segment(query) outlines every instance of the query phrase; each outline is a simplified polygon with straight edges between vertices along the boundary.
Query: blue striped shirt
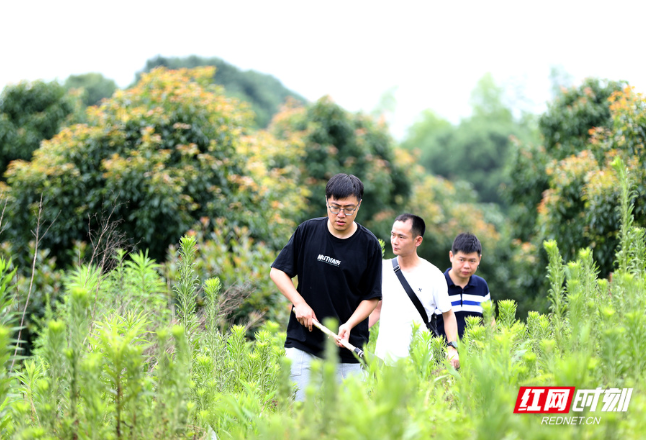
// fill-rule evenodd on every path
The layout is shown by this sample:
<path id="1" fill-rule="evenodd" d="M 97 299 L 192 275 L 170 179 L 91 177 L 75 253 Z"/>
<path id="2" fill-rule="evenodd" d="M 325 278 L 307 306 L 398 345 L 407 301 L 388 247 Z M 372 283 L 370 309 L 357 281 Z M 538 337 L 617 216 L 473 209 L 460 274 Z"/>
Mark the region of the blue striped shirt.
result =
<path id="1" fill-rule="evenodd" d="M 449 274 L 450 268 L 444 272 L 448 288 L 449 299 L 457 320 L 459 338 L 463 338 L 466 326 L 466 317 L 471 316 L 482 317 L 483 312 L 481 303 L 491 299 L 488 285 L 484 279 L 476 275 L 472 275 L 464 289 L 454 284 Z M 441 314 L 437 318 L 437 325 L 439 334 L 445 336 L 443 318 Z"/>

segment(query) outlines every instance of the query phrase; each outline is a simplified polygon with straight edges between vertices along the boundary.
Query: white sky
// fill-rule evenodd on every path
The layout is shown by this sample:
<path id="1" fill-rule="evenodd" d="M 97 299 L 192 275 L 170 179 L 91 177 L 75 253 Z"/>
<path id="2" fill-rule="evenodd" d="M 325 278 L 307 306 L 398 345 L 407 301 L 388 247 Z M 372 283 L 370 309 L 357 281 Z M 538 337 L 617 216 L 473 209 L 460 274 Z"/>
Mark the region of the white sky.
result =
<path id="1" fill-rule="evenodd" d="M 477 80 L 489 71 L 497 81 L 515 85 L 538 113 L 550 96 L 549 67 L 560 64 L 578 81 L 589 76 L 627 80 L 641 91 L 646 90 L 646 62 L 644 56 L 646 1 L 630 0 L 598 1 L 436 1 L 284 1 L 160 1 L 116 0 L 108 2 L 60 0 L 56 1 L 0 0 L 0 87 L 26 79 L 64 80 L 71 74 L 100 72 L 123 88 L 133 81 L 135 72 L 142 69 L 146 60 L 158 54 L 166 56 L 217 56 L 241 68 L 272 74 L 293 90 L 313 101 L 327 94 L 347 110 L 372 110 L 383 92 L 396 86 L 397 109 L 391 119 L 391 131 L 399 139 L 423 109 L 430 108 L 454 123 L 470 113 L 469 96 Z"/>

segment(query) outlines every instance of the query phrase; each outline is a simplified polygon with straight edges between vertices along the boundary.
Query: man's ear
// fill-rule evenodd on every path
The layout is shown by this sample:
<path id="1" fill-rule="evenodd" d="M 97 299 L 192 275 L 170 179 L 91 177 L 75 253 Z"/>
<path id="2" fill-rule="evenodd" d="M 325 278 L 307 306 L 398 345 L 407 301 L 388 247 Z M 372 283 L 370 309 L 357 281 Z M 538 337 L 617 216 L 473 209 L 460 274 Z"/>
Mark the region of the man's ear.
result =
<path id="1" fill-rule="evenodd" d="M 451 261 L 453 258 L 453 254 L 451 250 L 449 252 L 449 257 Z"/>
<path id="2" fill-rule="evenodd" d="M 422 236 L 419 236 L 415 237 L 415 244 L 416 246 L 420 246 L 423 240 L 423 238 Z"/>

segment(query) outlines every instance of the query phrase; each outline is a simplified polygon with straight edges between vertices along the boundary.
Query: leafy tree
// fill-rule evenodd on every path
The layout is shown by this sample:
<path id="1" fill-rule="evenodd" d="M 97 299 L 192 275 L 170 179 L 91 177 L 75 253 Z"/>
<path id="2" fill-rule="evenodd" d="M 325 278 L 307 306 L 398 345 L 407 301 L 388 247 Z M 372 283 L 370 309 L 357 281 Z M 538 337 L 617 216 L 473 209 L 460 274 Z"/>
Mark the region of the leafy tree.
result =
<path id="1" fill-rule="evenodd" d="M 281 143 L 267 134 L 242 138 L 249 124 L 249 112 L 236 101 L 223 95 L 221 88 L 211 84 L 214 68 L 172 71 L 161 68 L 143 76 L 137 85 L 126 91 L 120 91 L 97 107 L 87 108 L 88 123 L 67 127 L 36 152 L 32 162 L 15 161 L 8 172 L 9 194 L 13 204 L 10 215 L 12 243 L 20 253 L 31 239 L 32 217 L 41 194 L 45 198 L 41 222 L 53 225 L 41 244 L 64 262 L 70 259 L 67 253 L 75 241 L 88 240 L 88 228 L 98 230 L 95 212 L 112 211 L 111 218 L 123 220 L 120 228 L 128 237 L 139 240 L 139 247 L 150 249 L 150 257 L 163 261 L 167 247 L 202 217 L 213 219 L 221 216 L 232 226 L 248 226 L 251 236 L 267 240 L 270 246 L 280 246 L 284 229 L 293 227 L 290 221 L 301 204 L 290 184 L 292 177 L 277 165 L 263 167 L 263 160 L 272 161 L 274 151 L 283 149 Z M 271 221 L 275 216 L 284 218 L 282 222 Z"/>
<path id="2" fill-rule="evenodd" d="M 587 245 L 594 247 L 595 255 L 604 275 L 608 273 L 608 259 L 615 246 L 608 236 L 595 239 L 586 238 L 591 225 L 586 220 L 585 210 L 588 204 L 585 181 L 599 172 L 599 164 L 604 162 L 603 154 L 589 150 L 589 140 L 596 127 L 603 130 L 613 125 L 609 97 L 621 88 L 623 83 L 587 78 L 579 87 L 561 88 L 558 97 L 548 105 L 548 110 L 539 119 L 539 130 L 542 142 L 515 142 L 511 150 L 506 170 L 508 183 L 503 190 L 503 194 L 512 207 L 510 211 L 510 219 L 513 226 L 512 236 L 520 242 L 520 260 L 534 262 L 526 266 L 523 276 L 524 289 L 537 303 L 546 296 L 548 287 L 539 269 L 547 264 L 547 255 L 542 250 L 541 242 L 545 239 L 558 237 L 565 260 L 573 259 L 578 249 Z M 612 205 L 607 205 L 597 213 L 606 220 L 602 222 L 608 227 L 607 219 L 615 218 Z"/>
<path id="3" fill-rule="evenodd" d="M 33 81 L 35 82 L 23 82 L 5 87 L 0 96 L 0 175 L 4 174 L 9 162 L 19 159 L 24 160 L 30 160 L 34 151 L 39 147 L 42 140 L 51 139 L 68 120 L 79 107 L 79 101 L 74 95 L 66 93 L 66 89 L 56 82 Z"/>
<path id="4" fill-rule="evenodd" d="M 610 127 L 598 127 L 590 130 L 590 138 L 581 152 L 550 163 L 548 167 L 549 189 L 545 192 L 538 210 L 538 232 L 541 238 L 558 240 L 565 261 L 574 259 L 579 248 L 590 247 L 603 277 L 613 271 L 613 257 L 618 245 L 620 217 L 619 202 L 621 194 L 619 182 L 611 164 L 617 157 L 622 158 L 635 185 L 634 221 L 636 226 L 646 227 L 646 170 L 646 99 L 629 87 L 621 91 L 616 91 L 608 98 L 608 109 L 610 113 Z"/>
<path id="5" fill-rule="evenodd" d="M 590 130 L 595 127 L 610 127 L 612 123 L 609 98 L 614 91 L 621 90 L 623 83 L 596 79 L 586 79 L 581 86 L 563 90 L 557 99 L 548 105 L 548 111 L 539 119 L 539 130 L 543 144 L 518 142 L 511 151 L 507 172 L 509 181 L 503 191 L 509 203 L 516 206 L 513 217 L 514 222 L 517 227 L 514 235 L 525 241 L 534 235 L 537 216 L 537 209 L 542 200 L 543 194 L 549 187 L 548 165 L 554 160 L 559 161 L 585 150 L 590 134 Z"/>
<path id="6" fill-rule="evenodd" d="M 206 66 L 215 66 L 217 73 L 213 78 L 213 82 L 224 86 L 227 95 L 249 103 L 255 114 L 255 126 L 262 128 L 267 126 L 273 117 L 279 110 L 281 105 L 289 98 L 305 103 L 305 99 L 296 93 L 284 87 L 280 81 L 271 75 L 264 74 L 251 70 L 243 71 L 219 58 L 215 57 L 207 58 L 199 57 L 194 55 L 186 57 L 164 57 L 160 55 L 147 61 L 142 72 L 148 72 L 156 67 L 163 66 L 170 69 L 191 68 Z"/>
<path id="7" fill-rule="evenodd" d="M 111 97 L 117 88 L 116 84 L 113 80 L 106 78 L 101 73 L 85 73 L 87 74 L 75 75 L 71 75 L 65 80 L 64 87 L 69 90 L 72 89 L 84 89 L 83 101 L 86 106 L 89 106 L 99 104 L 102 99 Z"/>
<path id="8" fill-rule="evenodd" d="M 507 182 L 503 169 L 513 138 L 531 139 L 533 135 L 526 122 L 514 120 L 512 113 L 505 103 L 505 89 L 496 84 L 492 76 L 487 73 L 478 83 L 471 96 L 472 116 L 463 120 L 458 126 L 454 126 L 429 111 L 423 113 L 421 119 L 411 127 L 408 136 L 402 143 L 403 147 L 410 150 L 417 149 L 421 150 L 421 162 L 431 173 L 454 180 L 462 180 L 470 182 L 478 193 L 480 201 L 501 204 L 505 203 L 499 194 L 500 186 Z"/>
<path id="9" fill-rule="evenodd" d="M 360 222 L 370 227 L 380 225 L 377 220 L 384 216 L 390 217 L 392 213 L 400 210 L 409 195 L 411 185 L 403 168 L 397 165 L 393 141 L 388 133 L 385 125 L 375 122 L 372 117 L 361 114 L 353 114 L 345 111 L 328 97 L 324 97 L 312 105 L 305 107 L 288 106 L 283 112 L 276 116 L 269 130 L 278 138 L 287 140 L 299 137 L 304 151 L 300 184 L 302 188 L 306 188 L 307 206 L 299 220 L 325 215 L 324 198 L 326 184 L 330 177 L 338 173 L 354 174 L 360 178 L 364 184 L 364 196 L 361 207 Z M 389 234 L 390 224 L 387 231 L 380 231 Z"/>

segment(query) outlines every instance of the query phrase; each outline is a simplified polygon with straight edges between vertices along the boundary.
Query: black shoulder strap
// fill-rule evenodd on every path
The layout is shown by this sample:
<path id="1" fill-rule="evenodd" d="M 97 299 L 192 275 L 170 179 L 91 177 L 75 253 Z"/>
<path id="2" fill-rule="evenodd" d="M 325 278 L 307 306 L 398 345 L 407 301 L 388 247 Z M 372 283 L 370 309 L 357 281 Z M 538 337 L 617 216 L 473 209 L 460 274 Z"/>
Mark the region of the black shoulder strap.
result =
<path id="1" fill-rule="evenodd" d="M 436 323 L 436 316 L 434 313 L 430 322 L 428 316 L 425 309 L 405 278 L 400 268 L 396 257 L 391 260 L 394 272 L 399 280 L 410 299 L 413 303 L 423 320 L 429 330 L 436 336 L 438 336 L 438 333 Z"/>

